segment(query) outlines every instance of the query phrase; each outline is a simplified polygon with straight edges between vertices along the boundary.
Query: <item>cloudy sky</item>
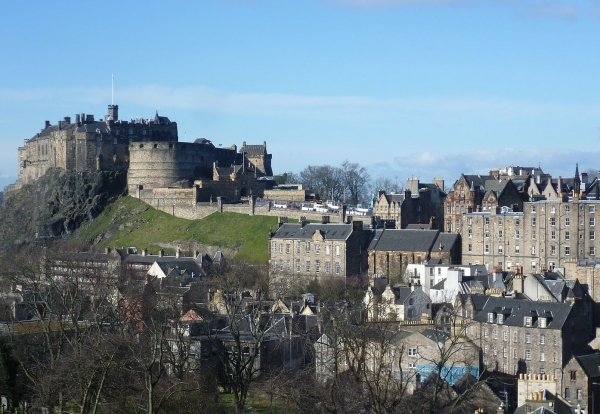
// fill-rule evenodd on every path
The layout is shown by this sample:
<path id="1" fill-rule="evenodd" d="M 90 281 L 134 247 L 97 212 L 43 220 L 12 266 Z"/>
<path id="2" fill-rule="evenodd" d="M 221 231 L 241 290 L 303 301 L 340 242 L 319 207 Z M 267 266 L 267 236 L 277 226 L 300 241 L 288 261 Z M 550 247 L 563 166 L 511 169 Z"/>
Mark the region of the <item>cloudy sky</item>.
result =
<path id="1" fill-rule="evenodd" d="M 0 184 L 4 185 L 17 179 L 17 147 L 37 133 L 48 119 L 54 124 L 63 117 L 83 113 L 104 116 L 111 101 L 111 74 L 115 77 L 114 97 L 121 119 L 154 117 L 155 110 L 177 122 L 181 141 L 203 137 L 225 146 L 267 142 L 275 173 L 298 172 L 308 165 L 338 165 L 347 159 L 368 167 L 373 177 L 420 177 L 424 182 L 440 175 L 452 183 L 462 172 L 486 174 L 490 167 L 537 166 L 552 174 L 572 176 L 577 161 L 582 169 L 600 169 L 600 0 L 201 0 L 86 2 L 65 0 L 60 2 L 11 1 L 0 15 L 0 141 Z"/>

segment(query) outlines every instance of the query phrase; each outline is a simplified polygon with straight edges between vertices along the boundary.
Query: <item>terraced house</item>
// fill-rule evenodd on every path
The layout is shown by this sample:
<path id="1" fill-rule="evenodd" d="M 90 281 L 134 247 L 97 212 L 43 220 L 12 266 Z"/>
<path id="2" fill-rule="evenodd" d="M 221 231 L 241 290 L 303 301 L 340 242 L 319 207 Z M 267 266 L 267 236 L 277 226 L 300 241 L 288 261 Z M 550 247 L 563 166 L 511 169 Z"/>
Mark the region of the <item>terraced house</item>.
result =
<path id="1" fill-rule="evenodd" d="M 270 236 L 270 282 L 283 289 L 307 283 L 312 280 L 323 281 L 333 279 L 344 280 L 348 277 L 359 275 L 367 270 L 367 249 L 371 234 L 371 230 L 363 229 L 363 224 L 360 220 L 342 224 L 336 223 L 328 223 L 325 218 L 323 223 L 309 223 L 302 218 L 298 223 L 290 223 L 280 222 L 279 228 Z"/>

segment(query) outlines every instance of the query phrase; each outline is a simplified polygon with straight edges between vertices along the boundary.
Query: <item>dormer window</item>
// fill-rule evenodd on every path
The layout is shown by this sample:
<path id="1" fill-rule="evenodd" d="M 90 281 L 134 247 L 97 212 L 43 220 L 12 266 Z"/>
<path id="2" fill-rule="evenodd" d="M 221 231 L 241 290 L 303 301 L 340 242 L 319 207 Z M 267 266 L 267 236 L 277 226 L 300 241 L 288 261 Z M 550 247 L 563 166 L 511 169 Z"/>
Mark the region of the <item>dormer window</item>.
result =
<path id="1" fill-rule="evenodd" d="M 524 325 L 527 327 L 531 327 L 532 325 L 532 317 L 524 317 Z"/>
<path id="2" fill-rule="evenodd" d="M 498 314 L 497 320 L 498 324 L 503 324 L 504 316 L 503 314 Z"/>
<path id="3" fill-rule="evenodd" d="M 542 328 L 546 328 L 547 326 L 547 319 L 545 317 L 541 317 L 540 319 L 539 317 L 539 327 Z"/>
<path id="4" fill-rule="evenodd" d="M 493 323 L 494 321 L 494 314 L 490 312 L 489 314 L 488 312 L 488 321 L 489 323 Z"/>

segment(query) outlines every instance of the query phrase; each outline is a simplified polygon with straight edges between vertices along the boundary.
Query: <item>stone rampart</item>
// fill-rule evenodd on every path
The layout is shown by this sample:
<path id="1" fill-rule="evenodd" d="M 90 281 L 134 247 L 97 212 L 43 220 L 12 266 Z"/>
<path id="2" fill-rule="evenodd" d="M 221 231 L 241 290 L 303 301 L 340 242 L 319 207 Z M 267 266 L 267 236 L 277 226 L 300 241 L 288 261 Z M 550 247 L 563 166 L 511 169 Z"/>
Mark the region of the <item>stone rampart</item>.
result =
<path id="1" fill-rule="evenodd" d="M 130 160 L 128 174 L 128 189 L 131 194 L 135 194 L 138 188 L 157 188 L 173 186 L 177 183 L 188 180 L 190 186 L 192 181 L 200 176 L 210 177 L 212 173 L 212 166 L 215 158 L 212 146 L 193 143 L 167 142 L 136 142 L 129 145 L 130 155 Z"/>

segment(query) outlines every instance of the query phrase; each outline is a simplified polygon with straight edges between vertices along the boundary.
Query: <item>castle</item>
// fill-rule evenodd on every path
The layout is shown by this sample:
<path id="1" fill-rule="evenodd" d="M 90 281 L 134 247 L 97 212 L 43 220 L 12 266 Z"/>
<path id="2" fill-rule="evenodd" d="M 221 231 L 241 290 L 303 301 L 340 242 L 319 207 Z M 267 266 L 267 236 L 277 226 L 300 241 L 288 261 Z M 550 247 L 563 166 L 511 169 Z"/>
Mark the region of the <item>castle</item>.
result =
<path id="1" fill-rule="evenodd" d="M 213 200 L 220 197 L 232 202 L 251 195 L 262 196 L 267 182 L 264 177 L 273 175 L 271 165 L 271 154 L 267 153 L 265 141 L 262 145 L 242 145 L 238 152 L 236 145 L 226 148 L 217 148 L 207 139 L 197 139 L 194 143 L 178 142 L 177 123 L 157 113 L 153 119 L 140 119 L 125 121 L 118 119 L 118 105 L 109 105 L 107 115 L 102 119 L 96 120 L 93 115 L 77 114 L 73 124 L 69 116 L 52 126 L 48 120 L 39 133 L 24 142 L 24 146 L 19 148 L 19 175 L 15 184 L 7 187 L 6 191 L 15 190 L 38 179 L 52 167 L 82 173 L 97 171 L 127 171 L 129 192 L 132 196 L 150 200 L 155 198 L 154 191 L 158 191 L 163 196 L 165 192 L 175 194 L 175 198 L 183 197 L 193 203 Z"/>

